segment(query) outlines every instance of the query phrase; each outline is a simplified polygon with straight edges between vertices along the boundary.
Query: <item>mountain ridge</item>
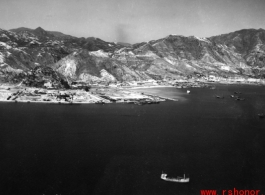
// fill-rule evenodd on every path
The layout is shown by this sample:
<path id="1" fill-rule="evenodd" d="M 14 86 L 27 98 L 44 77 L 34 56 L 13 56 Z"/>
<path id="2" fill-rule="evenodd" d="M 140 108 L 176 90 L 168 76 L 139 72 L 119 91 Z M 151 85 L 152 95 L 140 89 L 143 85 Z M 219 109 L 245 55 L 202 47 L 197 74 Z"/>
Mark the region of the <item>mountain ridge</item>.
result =
<path id="1" fill-rule="evenodd" d="M 0 30 L 0 69 L 3 78 L 6 75 L 5 71 L 13 72 L 22 71 L 27 71 L 38 66 L 51 67 L 54 71 L 59 73 L 69 80 L 82 80 L 86 82 L 93 82 L 105 80 L 100 73 L 103 69 L 106 76 L 112 80 L 123 81 L 142 80 L 168 78 L 174 79 L 200 75 L 205 76 L 210 75 L 214 75 L 225 78 L 230 77 L 242 77 L 265 78 L 265 29 L 244 29 L 229 33 L 204 38 L 202 37 L 176 35 L 172 34 L 160 39 L 134 44 L 107 42 L 96 37 L 79 38 L 56 31 L 46 31 L 40 27 L 33 29 L 22 27 L 10 31 Z"/>

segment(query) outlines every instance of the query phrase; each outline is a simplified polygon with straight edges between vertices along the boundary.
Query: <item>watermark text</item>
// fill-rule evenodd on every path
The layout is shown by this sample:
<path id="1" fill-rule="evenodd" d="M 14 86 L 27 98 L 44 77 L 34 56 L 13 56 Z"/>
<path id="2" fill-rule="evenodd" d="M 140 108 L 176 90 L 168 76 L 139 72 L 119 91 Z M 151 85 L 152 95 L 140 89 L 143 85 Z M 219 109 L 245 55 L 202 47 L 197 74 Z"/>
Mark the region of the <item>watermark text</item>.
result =
<path id="1" fill-rule="evenodd" d="M 235 189 L 222 190 L 219 194 L 217 190 L 200 190 L 200 195 L 264 195 L 262 194 L 261 194 L 260 190 L 255 190 L 253 189 L 249 190 L 247 189 L 241 190 L 234 188 Z"/>

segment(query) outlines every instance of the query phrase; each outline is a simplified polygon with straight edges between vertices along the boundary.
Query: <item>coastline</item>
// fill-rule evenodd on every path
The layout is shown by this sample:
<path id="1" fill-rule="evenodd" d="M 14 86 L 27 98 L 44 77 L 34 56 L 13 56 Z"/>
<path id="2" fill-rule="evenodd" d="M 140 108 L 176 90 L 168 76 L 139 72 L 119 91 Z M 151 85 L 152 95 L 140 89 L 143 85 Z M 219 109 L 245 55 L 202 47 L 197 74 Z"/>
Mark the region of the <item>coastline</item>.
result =
<path id="1" fill-rule="evenodd" d="M 88 91 L 73 89 L 68 90 L 62 89 L 52 89 L 52 90 L 40 88 L 21 87 L 13 86 L 14 87 L 8 86 L 10 87 L 0 87 L 0 102 L 19 103 L 35 103 L 58 104 L 76 105 L 81 104 L 95 104 L 118 103 L 131 103 L 140 105 L 145 104 L 150 104 L 157 103 L 171 99 L 169 98 L 165 98 L 148 94 L 144 94 L 139 92 L 130 91 L 129 89 L 117 88 L 95 88 Z"/>
<path id="2" fill-rule="evenodd" d="M 132 103 L 141 105 L 144 104 L 158 103 L 167 100 L 174 101 L 178 101 L 178 99 L 162 96 L 159 94 L 152 94 L 147 91 L 137 91 L 138 89 L 142 90 L 146 89 L 165 88 L 174 88 L 178 89 L 193 88 L 214 88 L 215 85 L 246 85 L 261 86 L 265 86 L 265 83 L 243 82 L 235 82 L 221 81 L 211 82 L 192 81 L 180 82 L 176 81 L 170 84 L 152 85 L 130 86 L 113 87 L 109 86 L 100 87 L 95 87 L 88 91 L 86 91 L 79 89 L 53 89 L 37 88 L 21 86 L 17 86 L 9 84 L 4 84 L 0 85 L 0 102 L 19 103 L 35 103 L 58 104 L 76 105 L 81 104 L 94 104 L 117 103 Z"/>
<path id="3" fill-rule="evenodd" d="M 136 86 L 125 88 L 123 89 L 143 89 L 148 88 L 146 89 L 151 88 L 177 88 L 175 86 L 169 85 L 155 85 L 151 86 L 138 86 L 140 87 Z"/>

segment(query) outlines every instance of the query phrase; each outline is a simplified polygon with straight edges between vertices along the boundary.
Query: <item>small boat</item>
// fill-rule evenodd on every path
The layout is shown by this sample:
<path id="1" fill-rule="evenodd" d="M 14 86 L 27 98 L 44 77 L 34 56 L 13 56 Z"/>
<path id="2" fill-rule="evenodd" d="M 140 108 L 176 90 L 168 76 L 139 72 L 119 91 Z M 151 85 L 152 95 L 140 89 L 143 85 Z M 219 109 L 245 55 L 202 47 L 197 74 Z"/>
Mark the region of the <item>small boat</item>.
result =
<path id="1" fill-rule="evenodd" d="M 223 99 L 224 99 L 224 96 L 222 96 L 216 95 L 216 98 Z"/>
<path id="2" fill-rule="evenodd" d="M 265 116 L 265 114 L 264 113 L 260 113 L 259 115 L 258 113 L 259 118 L 264 118 Z"/>
<path id="3" fill-rule="evenodd" d="M 246 99 L 244 98 L 243 98 L 237 97 L 236 100 L 238 101 L 242 101 Z"/>
<path id="4" fill-rule="evenodd" d="M 161 179 L 167 181 L 173 182 L 184 183 L 188 183 L 190 179 L 191 178 L 186 178 L 184 173 L 184 177 L 171 178 L 167 177 L 167 174 L 166 173 L 162 173 L 161 175 Z"/>
<path id="5" fill-rule="evenodd" d="M 190 94 L 190 90 L 187 90 L 187 94 Z"/>
<path id="6" fill-rule="evenodd" d="M 236 97 L 234 95 L 230 95 L 231 99 L 232 98 Z"/>

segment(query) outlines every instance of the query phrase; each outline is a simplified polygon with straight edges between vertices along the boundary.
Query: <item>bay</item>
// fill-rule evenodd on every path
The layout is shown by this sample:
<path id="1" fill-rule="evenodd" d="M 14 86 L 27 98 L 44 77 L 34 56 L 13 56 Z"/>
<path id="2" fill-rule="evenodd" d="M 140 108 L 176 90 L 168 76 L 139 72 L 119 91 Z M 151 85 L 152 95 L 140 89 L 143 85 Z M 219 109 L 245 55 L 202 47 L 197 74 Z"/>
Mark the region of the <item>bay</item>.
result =
<path id="1" fill-rule="evenodd" d="M 192 89 L 190 94 L 186 94 L 186 89 L 166 88 L 160 88 L 148 89 L 147 92 L 180 99 L 176 102 L 168 101 L 158 104 L 141 106 L 129 104 L 81 105 L 60 105 L 25 103 L 0 103 L 0 165 L 1 193 L 6 194 L 200 194 L 201 189 L 214 189 L 218 190 L 229 189 L 259 189 L 264 191 L 265 171 L 264 165 L 265 161 L 265 120 L 259 118 L 257 114 L 265 111 L 265 88 L 260 86 L 241 85 L 218 85 L 215 90 L 209 89 Z M 191 178 L 190 183 L 186 184 L 171 183 L 159 179 L 162 171 L 173 177 L 185 174 Z M 241 91 L 245 101 L 237 101 L 229 96 L 236 91 Z M 222 95 L 225 99 L 216 99 L 215 95 Z"/>

